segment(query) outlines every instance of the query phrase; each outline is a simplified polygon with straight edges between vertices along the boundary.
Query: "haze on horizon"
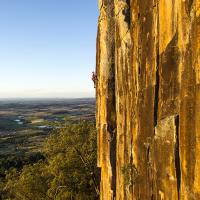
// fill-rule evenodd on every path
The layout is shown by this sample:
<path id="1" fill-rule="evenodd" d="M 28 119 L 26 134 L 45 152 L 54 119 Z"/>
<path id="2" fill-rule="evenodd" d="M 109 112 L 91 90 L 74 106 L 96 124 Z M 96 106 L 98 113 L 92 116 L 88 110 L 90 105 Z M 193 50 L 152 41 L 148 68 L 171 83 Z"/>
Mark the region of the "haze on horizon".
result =
<path id="1" fill-rule="evenodd" d="M 1 69 L 0 78 L 0 98 L 51 98 L 94 97 L 94 91 L 93 84 L 90 78 L 91 74 L 95 67 L 96 41 L 96 32 L 98 13 L 97 1 L 91 0 L 84 1 L 80 0 L 76 1 L 56 0 L 17 0 L 1 0 L 0 5 L 0 65 Z"/>

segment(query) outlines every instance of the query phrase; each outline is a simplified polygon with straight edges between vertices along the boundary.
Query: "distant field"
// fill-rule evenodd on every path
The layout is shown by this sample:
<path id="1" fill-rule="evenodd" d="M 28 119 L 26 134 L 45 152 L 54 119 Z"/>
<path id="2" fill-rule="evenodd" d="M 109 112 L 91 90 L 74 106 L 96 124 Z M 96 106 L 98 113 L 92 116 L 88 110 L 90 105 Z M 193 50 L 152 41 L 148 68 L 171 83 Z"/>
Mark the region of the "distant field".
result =
<path id="1" fill-rule="evenodd" d="M 67 123 L 73 123 L 80 120 L 90 120 L 95 121 L 95 99 L 40 99 L 18 100 L 6 100 L 0 100 L 0 155 L 13 154 L 18 154 L 34 152 L 40 151 L 40 148 L 44 140 L 51 132 L 53 128 L 57 128 L 54 126 L 61 126 L 58 124 Z"/>

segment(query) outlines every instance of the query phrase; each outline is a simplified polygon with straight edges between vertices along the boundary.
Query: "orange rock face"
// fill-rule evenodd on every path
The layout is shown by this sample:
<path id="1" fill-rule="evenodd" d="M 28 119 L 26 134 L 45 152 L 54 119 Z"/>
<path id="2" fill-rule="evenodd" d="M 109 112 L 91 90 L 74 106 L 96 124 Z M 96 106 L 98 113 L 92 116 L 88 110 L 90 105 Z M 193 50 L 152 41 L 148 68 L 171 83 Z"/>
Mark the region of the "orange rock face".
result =
<path id="1" fill-rule="evenodd" d="M 97 43 L 97 86 L 96 90 L 97 106 L 98 156 L 98 165 L 101 170 L 101 200 L 200 200 L 200 194 L 200 0 L 99 0 L 100 18 L 99 16 Z"/>

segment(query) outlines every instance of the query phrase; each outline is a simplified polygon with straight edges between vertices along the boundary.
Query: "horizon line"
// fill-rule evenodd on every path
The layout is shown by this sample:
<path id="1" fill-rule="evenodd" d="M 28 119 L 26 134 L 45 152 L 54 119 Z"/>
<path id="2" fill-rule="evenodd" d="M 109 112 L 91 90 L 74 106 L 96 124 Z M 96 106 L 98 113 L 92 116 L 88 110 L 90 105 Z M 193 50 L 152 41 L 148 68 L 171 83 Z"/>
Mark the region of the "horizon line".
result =
<path id="1" fill-rule="evenodd" d="M 70 99 L 95 99 L 95 97 L 0 97 L 0 100 L 18 100 L 31 99 L 29 100 L 36 99 L 55 99 L 59 100 Z"/>

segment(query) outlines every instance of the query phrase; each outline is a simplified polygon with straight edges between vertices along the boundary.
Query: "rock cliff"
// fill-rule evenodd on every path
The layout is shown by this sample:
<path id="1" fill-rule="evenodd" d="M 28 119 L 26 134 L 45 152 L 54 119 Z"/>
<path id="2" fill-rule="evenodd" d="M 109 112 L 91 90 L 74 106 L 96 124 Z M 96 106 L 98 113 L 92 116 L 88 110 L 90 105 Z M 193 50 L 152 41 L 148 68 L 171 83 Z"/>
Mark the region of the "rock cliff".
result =
<path id="1" fill-rule="evenodd" d="M 196 200 L 200 199 L 200 0 L 99 0 L 100 15 L 98 24 L 97 47 L 97 65 L 96 69 L 97 77 L 96 87 L 97 109 L 98 150 L 98 165 L 101 169 L 101 200 L 108 200 Z"/>

